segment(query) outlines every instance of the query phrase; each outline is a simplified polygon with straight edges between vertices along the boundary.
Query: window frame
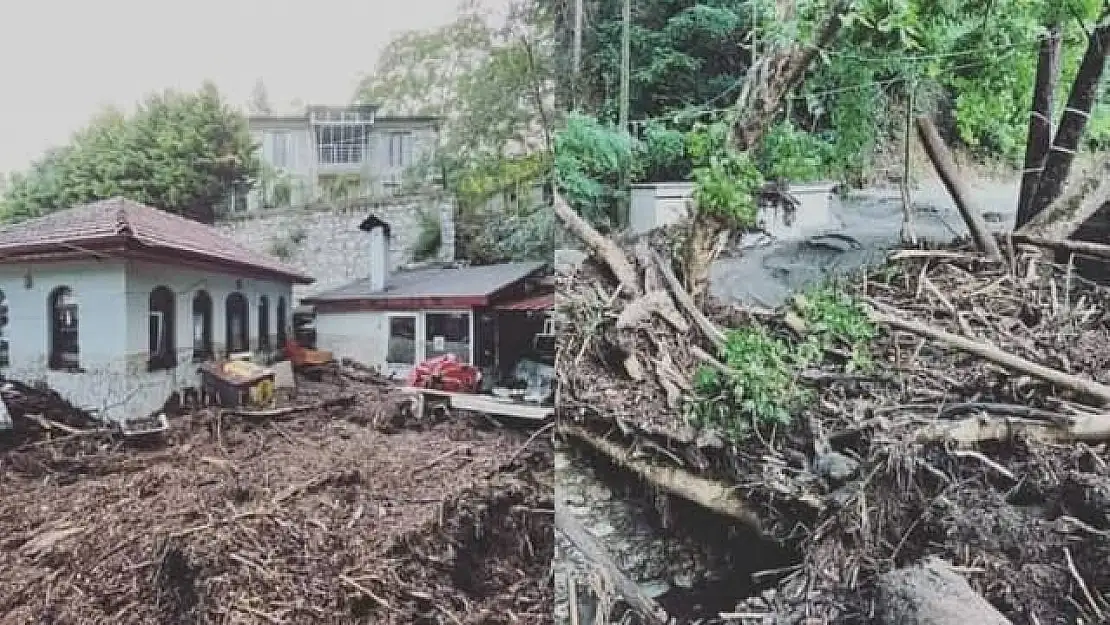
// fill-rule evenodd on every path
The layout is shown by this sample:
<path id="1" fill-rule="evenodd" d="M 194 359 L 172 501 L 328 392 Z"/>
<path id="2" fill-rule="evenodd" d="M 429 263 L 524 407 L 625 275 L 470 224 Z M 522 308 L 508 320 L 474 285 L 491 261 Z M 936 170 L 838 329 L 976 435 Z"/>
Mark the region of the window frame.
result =
<path id="1" fill-rule="evenodd" d="M 258 345 L 259 351 L 268 352 L 272 349 L 270 330 L 270 321 L 269 298 L 266 294 L 259 297 L 257 326 L 258 334 Z"/>
<path id="2" fill-rule="evenodd" d="M 232 291 L 225 299 L 225 351 L 228 355 L 241 352 L 250 352 L 250 323 L 249 319 L 250 305 L 246 297 L 238 291 Z M 237 345 L 233 345 L 233 327 L 237 324 L 233 323 L 233 301 L 237 302 L 236 309 L 238 309 L 238 303 L 241 302 L 242 319 L 238 324 L 242 332 L 243 347 L 239 350 Z"/>
<path id="3" fill-rule="evenodd" d="M 72 288 L 66 285 L 59 285 L 50 292 L 47 303 L 49 324 L 48 331 L 48 368 L 53 371 L 74 372 L 81 372 L 80 355 L 80 301 Z M 63 328 L 59 326 L 59 313 L 63 310 L 70 310 L 73 314 L 72 328 Z M 67 346 L 60 345 L 64 334 L 72 334 L 72 338 L 64 342 L 71 344 Z M 64 363 L 65 355 L 71 351 L 74 362 L 69 364 Z M 62 306 L 62 300 L 67 296 L 71 301 Z"/>
<path id="4" fill-rule="evenodd" d="M 159 332 L 157 337 L 153 334 L 148 335 L 148 339 L 155 339 L 157 343 L 162 349 L 155 353 L 156 344 L 152 344 L 148 341 L 148 371 L 158 371 L 176 369 L 177 361 L 176 302 L 176 296 L 171 289 L 163 285 L 159 285 L 152 289 L 148 297 L 148 323 L 155 318 L 159 319 Z M 156 302 L 156 295 L 161 299 Z"/>
<path id="5" fill-rule="evenodd" d="M 212 359 L 214 355 L 213 337 L 214 331 L 214 303 L 210 294 L 202 289 L 195 292 L 192 300 L 193 340 L 193 362 L 202 362 Z M 202 319 L 200 345 L 198 350 L 197 336 L 197 322 L 198 312 Z M 201 303 L 202 310 L 198 311 L 198 304 Z M 206 310 L 203 304 L 206 303 Z"/>

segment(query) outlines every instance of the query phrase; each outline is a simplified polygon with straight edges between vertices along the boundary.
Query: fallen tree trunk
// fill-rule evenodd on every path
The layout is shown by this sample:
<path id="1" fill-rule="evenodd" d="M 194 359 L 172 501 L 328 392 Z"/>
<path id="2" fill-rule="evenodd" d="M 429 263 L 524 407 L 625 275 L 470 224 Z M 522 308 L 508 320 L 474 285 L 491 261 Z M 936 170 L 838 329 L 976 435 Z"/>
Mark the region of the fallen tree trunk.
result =
<path id="1" fill-rule="evenodd" d="M 979 249 L 991 260 L 1001 260 L 1002 256 L 998 245 L 989 231 L 978 209 L 973 203 L 970 191 L 960 177 L 950 153 L 931 120 L 926 117 L 918 117 L 917 122 L 918 132 L 926 151 L 936 170 L 952 197 Z"/>
<path id="2" fill-rule="evenodd" d="M 1060 240 L 1069 238 L 1110 200 L 1110 184 L 1105 184 L 1105 180 L 1110 176 L 1110 158 L 1104 156 L 1092 170 L 1070 183 L 1068 189 L 1048 207 L 1038 213 L 1020 229 L 1019 233 L 1051 240 Z"/>
<path id="3" fill-rule="evenodd" d="M 1074 254 L 1106 259 L 1110 259 L 1110 245 L 1068 239 L 1058 240 L 1047 239 L 1043 237 L 1020 234 L 1009 235 L 1014 242 L 1027 244 L 1045 248 L 1053 249 Z"/>
<path id="4" fill-rule="evenodd" d="M 642 293 L 636 270 L 619 246 L 611 240 L 599 233 L 567 204 L 561 193 L 554 193 L 554 209 L 556 214 L 569 230 L 586 244 L 605 264 L 617 279 L 627 296 L 634 297 Z"/>
<path id="5" fill-rule="evenodd" d="M 685 290 L 664 258 L 657 253 L 652 253 L 655 263 L 674 299 L 684 312 L 691 317 L 707 339 L 711 341 L 718 350 L 722 349 L 726 341 L 725 333 L 714 324 L 699 308 L 690 294 Z"/>
<path id="6" fill-rule="evenodd" d="M 919 442 L 953 441 L 963 446 L 972 446 L 991 441 L 1009 441 L 1016 437 L 1051 444 L 1078 442 L 1102 443 L 1110 440 L 1110 415 L 1095 414 L 1093 415 L 1061 416 L 1057 421 L 1051 421 L 998 417 L 971 417 L 955 421 L 935 423 L 918 430 L 914 438 Z"/>
<path id="7" fill-rule="evenodd" d="M 641 591 L 638 585 L 624 574 L 596 539 L 568 512 L 557 506 L 555 513 L 555 526 L 592 563 L 605 579 L 609 587 L 613 588 L 617 593 L 643 620 L 648 625 L 667 625 L 670 621 L 670 617 L 660 605 Z M 573 614 L 576 621 L 577 614 Z"/>
<path id="8" fill-rule="evenodd" d="M 759 530 L 760 524 L 757 515 L 735 496 L 735 489 L 728 484 L 695 475 L 676 467 L 663 466 L 629 456 L 620 446 L 598 437 L 579 427 L 561 423 L 558 427 L 559 432 L 583 443 L 609 459 L 613 463 L 630 471 L 657 487 L 712 511 L 737 520 Z"/>
<path id="9" fill-rule="evenodd" d="M 1016 218 L 1015 229 L 1021 228 L 1033 218 L 1035 214 L 1031 209 L 1031 204 L 1052 143 L 1054 95 L 1059 76 L 1061 40 L 1059 24 L 1051 28 L 1049 36 L 1041 41 L 1032 107 L 1031 107 L 1023 175 L 1021 182 Z"/>
<path id="10" fill-rule="evenodd" d="M 932 339 L 983 358 L 993 363 L 1024 374 L 1030 375 L 1059 386 L 1098 400 L 1105 405 L 1110 403 L 1110 386 L 1062 372 L 1024 359 L 1004 351 L 993 345 L 973 340 L 912 320 L 902 319 L 894 316 L 872 311 L 871 316 L 875 322 L 911 332 L 920 336 Z"/>
<path id="11" fill-rule="evenodd" d="M 1062 119 L 1057 130 L 1035 193 L 1028 210 L 1030 218 L 1034 217 L 1058 198 L 1066 182 L 1077 151 L 1088 122 L 1092 108 L 1096 100 L 1108 53 L 1110 49 L 1110 24 L 1107 20 L 1109 13 L 1104 11 L 1099 19 L 1100 23 L 1089 36 L 1088 45 L 1073 83 Z"/>

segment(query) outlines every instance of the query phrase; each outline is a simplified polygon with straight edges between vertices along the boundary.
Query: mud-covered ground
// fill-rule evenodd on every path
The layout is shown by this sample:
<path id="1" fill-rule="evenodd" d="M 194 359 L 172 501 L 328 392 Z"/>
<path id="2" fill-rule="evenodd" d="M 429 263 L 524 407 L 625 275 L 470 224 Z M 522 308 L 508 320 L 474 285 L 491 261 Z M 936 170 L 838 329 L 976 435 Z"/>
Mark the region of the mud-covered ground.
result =
<path id="1" fill-rule="evenodd" d="M 551 559 L 553 551 L 552 451 L 547 438 L 539 437 L 523 447 L 530 434 L 462 416 L 438 423 L 402 422 L 385 413 L 396 409 L 394 389 L 381 382 L 302 381 L 293 406 L 352 396 L 354 401 L 277 417 L 244 417 L 203 410 L 175 417 L 165 440 L 140 444 L 109 435 L 76 436 L 56 431 L 52 441 L 23 423 L 0 451 L 0 598 L 0 623 L 466 623 L 551 623 L 552 615 Z"/>

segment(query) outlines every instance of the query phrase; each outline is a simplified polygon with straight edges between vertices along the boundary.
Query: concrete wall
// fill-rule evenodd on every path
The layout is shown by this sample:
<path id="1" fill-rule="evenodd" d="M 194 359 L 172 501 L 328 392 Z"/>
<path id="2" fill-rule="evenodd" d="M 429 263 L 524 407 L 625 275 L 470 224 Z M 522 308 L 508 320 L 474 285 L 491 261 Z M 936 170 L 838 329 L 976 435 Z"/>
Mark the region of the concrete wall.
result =
<path id="1" fill-rule="evenodd" d="M 388 316 L 382 312 L 352 312 L 350 313 L 338 313 L 318 314 L 316 318 L 317 348 L 334 352 L 338 358 L 348 358 L 383 371 L 388 347 Z"/>
<path id="2" fill-rule="evenodd" d="M 368 277 L 370 265 L 370 235 L 357 228 L 369 213 L 373 213 L 391 225 L 392 237 L 390 254 L 392 269 L 413 261 L 412 249 L 421 233 L 421 214 L 425 211 L 439 214 L 443 244 L 439 257 L 442 261 L 453 261 L 455 257 L 455 207 L 453 201 L 431 197 L 402 198 L 386 203 L 363 204 L 326 210 L 296 209 L 259 213 L 216 224 L 221 231 L 248 248 L 276 256 L 279 247 L 289 253 L 283 260 L 312 276 L 318 281 L 312 285 L 295 287 L 294 295 L 298 299 Z"/>
<path id="3" fill-rule="evenodd" d="M 292 294 L 290 285 L 244 278 L 238 290 L 236 276 L 206 273 L 163 265 L 114 260 L 96 262 L 0 267 L 0 287 L 7 297 L 9 312 L 8 336 L 11 362 L 4 375 L 30 383 L 44 382 L 78 407 L 100 411 L 109 419 L 145 416 L 161 408 L 174 391 L 197 384 L 197 363 L 193 362 L 193 296 L 203 288 L 213 299 L 213 346 L 219 355 L 224 346 L 227 295 L 237 290 L 247 298 L 251 349 L 258 347 L 258 304 L 262 295 L 269 296 L 270 333 L 276 338 L 278 297 L 287 298 L 286 333 L 291 336 Z M 78 299 L 80 372 L 56 371 L 48 369 L 49 329 L 48 300 L 51 292 L 59 286 L 68 286 Z M 156 286 L 167 286 L 175 295 L 175 323 L 177 366 L 168 370 L 148 372 L 149 346 L 149 296 Z M 24 276 L 28 270 L 32 277 L 32 288 L 24 288 Z"/>
<path id="4" fill-rule="evenodd" d="M 7 298 L 9 309 L 9 324 L 6 329 L 10 352 L 10 365 L 3 373 L 10 378 L 32 383 L 43 382 L 77 405 L 86 408 L 101 409 L 112 402 L 112 398 L 122 396 L 126 388 L 122 355 L 125 349 L 127 326 L 125 303 L 125 274 L 123 261 L 106 260 L 95 262 L 40 264 L 0 267 L 0 286 Z M 68 286 L 78 300 L 80 365 L 86 372 L 53 371 L 48 368 L 49 338 L 49 296 L 59 286 Z M 25 277 L 29 273 L 32 287 L 26 288 Z"/>

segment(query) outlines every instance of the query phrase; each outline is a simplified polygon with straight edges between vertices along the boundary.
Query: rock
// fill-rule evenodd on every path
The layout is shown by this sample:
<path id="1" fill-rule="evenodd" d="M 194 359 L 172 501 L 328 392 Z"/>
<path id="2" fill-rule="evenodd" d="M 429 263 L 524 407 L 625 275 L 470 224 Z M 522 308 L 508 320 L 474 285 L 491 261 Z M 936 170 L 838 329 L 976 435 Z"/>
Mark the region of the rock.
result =
<path id="1" fill-rule="evenodd" d="M 722 449 L 726 446 L 724 440 L 719 432 L 711 428 L 707 428 L 700 432 L 696 440 L 696 446 L 700 449 Z"/>
<path id="2" fill-rule="evenodd" d="M 894 570 L 879 577 L 875 622 L 879 625 L 966 625 L 972 623 L 979 625 L 1013 625 L 981 596 L 972 589 L 969 584 L 944 561 L 935 558 L 931 558 L 912 567 Z"/>
<path id="3" fill-rule="evenodd" d="M 816 456 L 814 463 L 817 473 L 836 485 L 842 484 L 851 478 L 859 468 L 859 462 L 839 452 L 827 452 Z"/>

